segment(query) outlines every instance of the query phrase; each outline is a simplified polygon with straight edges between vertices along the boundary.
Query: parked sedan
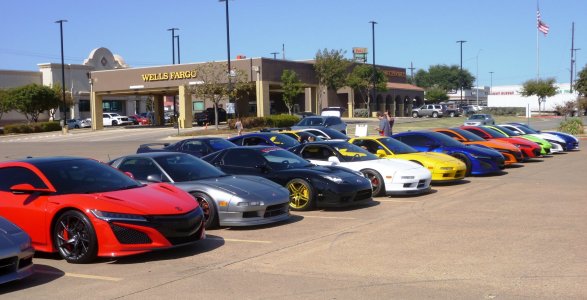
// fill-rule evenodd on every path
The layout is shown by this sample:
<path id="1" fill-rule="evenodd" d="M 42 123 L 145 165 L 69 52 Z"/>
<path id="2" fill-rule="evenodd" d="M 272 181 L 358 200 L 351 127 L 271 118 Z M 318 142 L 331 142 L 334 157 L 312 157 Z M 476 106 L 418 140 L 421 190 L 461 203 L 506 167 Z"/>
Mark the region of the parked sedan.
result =
<path id="1" fill-rule="evenodd" d="M 495 120 L 493 118 L 490 114 L 472 114 L 466 121 L 465 119 L 464 125 L 467 126 L 476 126 L 489 125 L 493 125 L 495 124 Z"/>
<path id="2" fill-rule="evenodd" d="M 346 134 L 347 129 L 347 125 L 340 117 L 332 116 L 309 116 L 311 117 L 306 117 L 302 119 L 292 127 L 293 130 L 305 128 L 320 128 L 324 127 L 332 129 L 340 132 Z"/>
<path id="3" fill-rule="evenodd" d="M 4 217 L 23 229 L 30 236 L 35 250 L 45 252 L 58 252 L 62 258 L 71 263 L 89 263 L 97 257 L 115 257 L 129 255 L 194 243 L 205 237 L 204 218 L 202 210 L 192 196 L 173 185 L 162 183 L 147 185 L 142 184 L 110 166 L 91 159 L 68 157 L 45 157 L 43 158 L 30 158 L 14 161 L 0 162 L 0 216 Z"/>
<path id="4" fill-rule="evenodd" d="M 32 246 L 30 237 L 20 228 L 3 217 L 0 217 L 0 284 L 22 279 L 33 274 L 33 260 L 34 250 Z"/>
<path id="5" fill-rule="evenodd" d="M 91 119 L 70 119 L 68 120 L 67 121 L 67 125 L 69 129 L 87 128 L 91 127 Z"/>
<path id="6" fill-rule="evenodd" d="M 447 154 L 432 152 L 420 152 L 410 146 L 390 137 L 378 136 L 368 136 L 352 138 L 349 142 L 360 147 L 381 158 L 408 160 L 419 164 L 428 169 L 432 174 L 432 183 L 443 183 L 457 181 L 464 178 L 467 170 L 467 166 L 462 161 Z"/>
<path id="7" fill-rule="evenodd" d="M 255 146 L 259 145 L 266 146 L 276 146 L 281 148 L 286 149 L 299 145 L 299 142 L 295 139 L 289 136 L 280 133 L 272 132 L 256 132 L 233 137 L 228 139 L 228 140 L 236 145 L 241 146 Z"/>
<path id="8" fill-rule="evenodd" d="M 411 131 L 409 132 L 404 132 L 393 135 L 392 137 L 411 146 L 419 151 L 428 152 L 439 152 L 448 154 L 461 160 L 467 165 L 468 174 L 475 175 L 482 175 L 500 172 L 505 166 L 504 158 L 499 152 L 483 147 L 472 145 L 465 145 L 441 133 L 428 131 Z"/>
<path id="9" fill-rule="evenodd" d="M 166 143 L 157 143 L 141 144 L 135 153 L 162 152 L 177 152 L 186 153 L 197 157 L 201 157 L 226 148 L 238 147 L 235 144 L 230 142 L 225 139 L 218 137 L 199 137 L 197 138 L 191 138 L 182 140 L 172 144 Z"/>
<path id="10" fill-rule="evenodd" d="M 318 207 L 341 207 L 371 201 L 372 190 L 370 181 L 360 173 L 339 167 L 327 167 L 317 166 L 294 154 L 278 147 L 260 146 L 251 146 L 225 149 L 209 155 L 202 158 L 228 174 L 253 175 L 264 177 L 286 187 L 290 193 L 290 208 L 294 210 L 308 210 Z"/>
<path id="11" fill-rule="evenodd" d="M 345 141 L 323 141 L 300 145 L 289 150 L 293 152 L 315 164 L 326 166 L 339 166 L 347 168 L 351 170 L 360 172 L 371 181 L 373 189 L 373 195 L 378 196 L 389 195 L 412 194 L 420 194 L 430 191 L 431 173 L 427 169 L 417 163 L 401 160 L 393 160 L 381 159 L 361 148 Z"/>
<path id="12" fill-rule="evenodd" d="M 206 228 L 213 228 L 219 226 L 246 226 L 266 224 L 289 219 L 289 193 L 287 189 L 271 181 L 258 176 L 234 175 L 228 175 L 203 160 L 181 153 L 159 152 L 132 155 L 121 157 L 109 163 L 124 172 L 130 172 L 135 179 L 145 183 L 150 182 L 168 182 L 191 194 L 203 209 L 206 220 Z"/>

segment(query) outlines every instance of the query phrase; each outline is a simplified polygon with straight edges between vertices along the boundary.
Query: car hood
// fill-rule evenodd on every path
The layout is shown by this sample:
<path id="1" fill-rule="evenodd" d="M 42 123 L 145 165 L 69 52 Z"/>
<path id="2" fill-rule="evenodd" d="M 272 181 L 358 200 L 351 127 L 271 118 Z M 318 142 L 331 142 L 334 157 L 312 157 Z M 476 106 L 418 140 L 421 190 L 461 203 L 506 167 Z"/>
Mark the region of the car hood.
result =
<path id="1" fill-rule="evenodd" d="M 87 208 L 124 213 L 140 214 L 145 215 L 165 215 L 186 213 L 195 209 L 198 205 L 191 195 L 172 185 L 165 183 L 153 183 L 136 188 L 125 190 L 83 195 L 76 195 L 76 198 L 80 198 L 78 204 L 84 200 L 79 197 L 86 197 L 86 201 Z"/>
<path id="2" fill-rule="evenodd" d="M 410 160 L 413 156 L 414 159 L 417 158 L 424 160 L 429 160 L 430 162 L 439 163 L 445 164 L 450 163 L 460 162 L 461 161 L 449 155 L 443 153 L 433 152 L 418 152 L 416 153 L 405 154 L 401 154 L 395 155 L 399 158 Z"/>
<path id="3" fill-rule="evenodd" d="M 178 186 L 186 187 L 191 186 L 205 186 L 213 189 L 217 189 L 236 196 L 242 197 L 255 196 L 259 198 L 263 198 L 273 193 L 281 191 L 287 194 L 287 191 L 281 186 L 266 179 L 260 177 L 252 176 L 230 175 L 232 176 L 226 176 L 214 178 L 178 183 Z"/>
<path id="4" fill-rule="evenodd" d="M 502 158 L 503 156 L 498 151 L 488 148 L 476 145 L 467 145 L 464 149 L 471 154 L 477 155 L 480 156 L 487 156 L 495 158 Z"/>

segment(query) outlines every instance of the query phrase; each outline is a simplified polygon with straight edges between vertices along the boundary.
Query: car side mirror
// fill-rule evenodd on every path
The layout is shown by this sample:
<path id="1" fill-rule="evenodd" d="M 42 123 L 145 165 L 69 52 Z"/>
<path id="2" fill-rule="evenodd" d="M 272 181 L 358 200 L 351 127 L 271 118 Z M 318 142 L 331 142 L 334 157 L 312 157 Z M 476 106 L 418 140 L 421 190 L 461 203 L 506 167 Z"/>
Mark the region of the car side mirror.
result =
<path id="1" fill-rule="evenodd" d="M 146 181 L 150 182 L 154 182 L 159 183 L 163 181 L 162 178 L 162 176 L 158 174 L 152 174 L 147 176 Z"/>
<path id="2" fill-rule="evenodd" d="M 10 191 L 13 193 L 22 193 L 22 194 L 26 193 L 45 192 L 52 192 L 51 190 L 43 188 L 37 188 L 28 183 L 25 183 L 21 184 L 17 184 L 10 187 Z"/>
<path id="3" fill-rule="evenodd" d="M 339 165 L 340 163 L 340 159 L 339 161 L 338 157 L 334 156 L 330 156 L 328 159 L 328 162 L 330 162 L 334 165 Z"/>
<path id="4" fill-rule="evenodd" d="M 385 157 L 386 155 L 386 154 L 385 150 L 381 149 L 379 149 L 376 151 L 376 155 L 379 157 Z"/>

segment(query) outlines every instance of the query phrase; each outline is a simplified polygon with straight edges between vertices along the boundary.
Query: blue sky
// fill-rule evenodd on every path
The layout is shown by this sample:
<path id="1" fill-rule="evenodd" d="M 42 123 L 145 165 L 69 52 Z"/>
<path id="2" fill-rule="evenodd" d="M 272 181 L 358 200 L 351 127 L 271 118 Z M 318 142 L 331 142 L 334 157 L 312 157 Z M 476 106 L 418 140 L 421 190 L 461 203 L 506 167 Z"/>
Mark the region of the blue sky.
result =
<path id="1" fill-rule="evenodd" d="M 396 1 L 384 0 L 230 0 L 230 15 L 231 57 L 241 54 L 250 57 L 273 57 L 272 52 L 281 52 L 284 43 L 286 59 L 296 60 L 313 59 L 318 49 L 345 49 L 350 59 L 352 47 L 372 47 L 370 20 L 375 20 L 376 64 L 408 68 L 412 61 L 416 69 L 425 69 L 434 64 L 460 64 L 460 49 L 457 40 L 467 40 L 463 47 L 463 67 L 479 77 L 479 84 L 489 86 L 493 76 L 493 85 L 520 84 L 535 77 L 537 72 L 536 37 L 536 0 L 449 0 L 445 1 L 429 0 Z M 59 25 L 53 22 L 60 19 L 69 20 L 64 25 L 65 63 L 80 64 L 94 48 L 105 47 L 122 56 L 131 67 L 140 67 L 171 64 L 171 34 L 167 29 L 173 27 L 179 28 L 182 63 L 216 60 L 226 60 L 225 4 L 216 0 L 126 1 L 80 1 L 64 0 L 43 1 L 21 0 L 0 2 L 1 17 L 0 70 L 37 70 L 37 63 L 60 62 Z M 540 34 L 540 76 L 555 77 L 558 82 L 570 82 L 571 23 L 575 21 L 575 48 L 583 48 L 577 51 L 577 65 L 581 70 L 587 62 L 587 0 L 540 0 L 542 19 L 551 27 L 547 38 Z"/>

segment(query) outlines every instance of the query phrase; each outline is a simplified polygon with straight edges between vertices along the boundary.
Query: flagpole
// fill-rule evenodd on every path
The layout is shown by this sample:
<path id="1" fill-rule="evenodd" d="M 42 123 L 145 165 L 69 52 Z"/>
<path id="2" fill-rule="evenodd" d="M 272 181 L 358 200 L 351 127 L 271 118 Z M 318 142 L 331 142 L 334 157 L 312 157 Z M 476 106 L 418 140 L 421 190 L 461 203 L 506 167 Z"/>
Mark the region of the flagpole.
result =
<path id="1" fill-rule="evenodd" d="M 537 75 L 536 79 L 538 80 L 540 77 L 540 60 L 539 41 L 539 27 L 538 29 L 540 19 L 539 19 L 538 15 L 539 11 L 539 4 L 538 0 L 537 1 L 537 17 L 536 36 L 536 42 L 537 60 Z"/>

